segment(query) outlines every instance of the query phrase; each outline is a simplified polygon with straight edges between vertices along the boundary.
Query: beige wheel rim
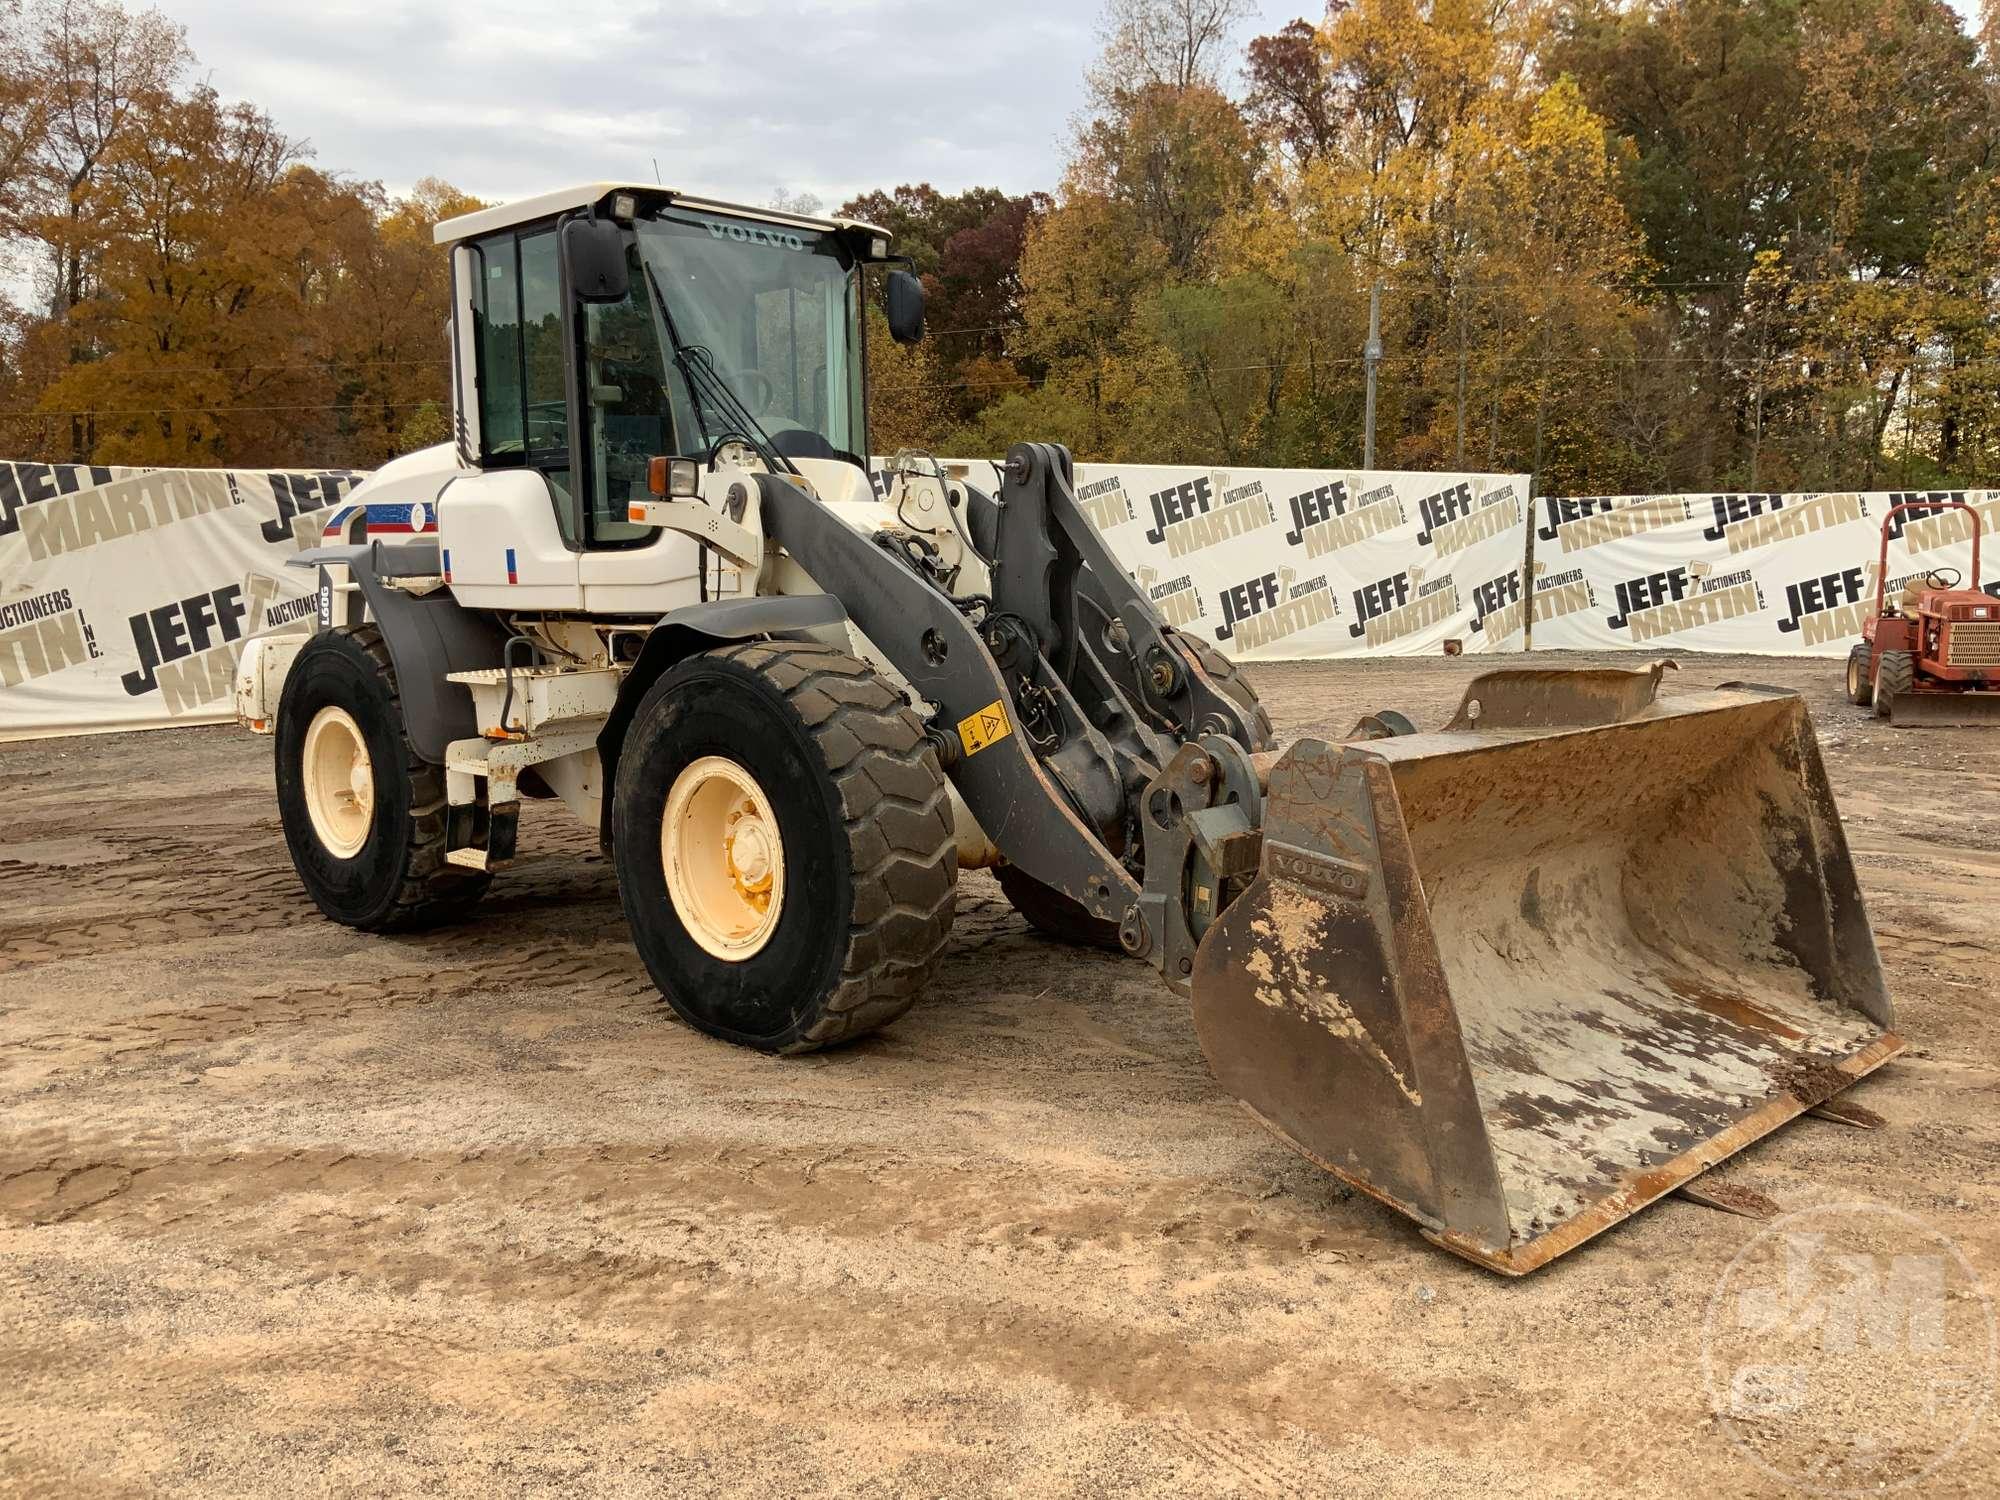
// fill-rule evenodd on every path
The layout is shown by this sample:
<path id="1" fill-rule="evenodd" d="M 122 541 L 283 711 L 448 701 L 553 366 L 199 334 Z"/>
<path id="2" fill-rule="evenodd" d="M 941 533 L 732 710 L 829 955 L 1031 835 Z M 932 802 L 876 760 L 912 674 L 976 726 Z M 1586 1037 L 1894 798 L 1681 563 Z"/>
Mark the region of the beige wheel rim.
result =
<path id="1" fill-rule="evenodd" d="M 319 710 L 307 729 L 303 750 L 303 783 L 308 813 L 316 835 L 328 850 L 340 858 L 353 858 L 367 841 L 374 808 L 372 765 L 361 730 L 352 716 L 343 708 L 330 705 Z"/>
<path id="2" fill-rule="evenodd" d="M 705 952 L 726 961 L 743 962 L 761 951 L 777 926 L 785 895 L 784 851 L 777 820 L 760 785 L 743 767 L 725 757 L 707 756 L 690 763 L 676 778 L 666 798 L 660 842 L 669 897 L 687 932 Z"/>

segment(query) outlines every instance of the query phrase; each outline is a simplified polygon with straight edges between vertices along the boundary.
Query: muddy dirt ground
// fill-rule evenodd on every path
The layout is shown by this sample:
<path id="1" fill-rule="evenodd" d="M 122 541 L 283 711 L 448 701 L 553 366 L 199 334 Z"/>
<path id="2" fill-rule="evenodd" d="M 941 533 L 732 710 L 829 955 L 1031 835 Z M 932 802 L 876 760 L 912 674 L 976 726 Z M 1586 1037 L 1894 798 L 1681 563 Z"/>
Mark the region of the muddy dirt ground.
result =
<path id="1" fill-rule="evenodd" d="M 1028 932 L 984 874 L 965 877 L 949 958 L 929 999 L 887 1033 L 838 1054 L 780 1062 L 704 1039 L 665 1015 L 628 943 L 610 870 L 556 807 L 530 806 L 519 865 L 500 878 L 475 925 L 409 938 L 364 937 L 320 920 L 296 886 L 274 817 L 268 741 L 214 728 L 0 747 L 0 1492 L 30 1493 L 865 1494 L 1774 1495 L 1830 1451 L 1823 1422 L 1769 1418 L 1737 1445 L 1713 1417 L 1702 1366 L 1703 1320 L 1724 1269 L 1762 1226 L 1680 1200 L 1666 1201 L 1518 1283 L 1454 1260 L 1275 1142 L 1210 1082 L 1183 1006 L 1135 962 L 1058 947 Z M 1801 1119 L 1710 1174 L 1796 1208 L 1859 1199 L 1903 1209 L 1949 1236 L 2000 1291 L 2000 960 L 2000 734 L 1885 729 L 1839 700 L 1839 662 L 1692 660 L 1682 686 L 1748 678 L 1797 687 L 1811 699 L 1910 1051 L 1847 1095 L 1887 1120 L 1874 1132 Z M 1262 667 L 1255 675 L 1283 736 L 1339 733 L 1380 705 L 1439 722 L 1474 662 Z M 1991 1495 L 2000 1413 L 1915 1494 Z M 1890 1348 L 1868 1378 L 1893 1390 L 1913 1375 Z"/>

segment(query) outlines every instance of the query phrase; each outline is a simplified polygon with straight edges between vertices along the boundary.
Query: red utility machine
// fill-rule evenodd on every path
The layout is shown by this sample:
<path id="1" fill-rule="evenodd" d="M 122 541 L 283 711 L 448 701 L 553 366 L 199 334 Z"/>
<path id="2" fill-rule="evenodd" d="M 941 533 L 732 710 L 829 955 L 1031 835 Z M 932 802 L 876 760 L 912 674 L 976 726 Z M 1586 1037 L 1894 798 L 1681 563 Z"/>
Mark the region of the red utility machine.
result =
<path id="1" fill-rule="evenodd" d="M 1876 715 L 1899 725 L 1955 725 L 2000 723 L 2000 600 L 1964 583 L 1956 568 L 1934 569 L 1907 585 L 1895 601 L 1887 597 L 1887 563 L 1892 521 L 1905 512 L 1965 511 L 1972 528 L 1972 583 L 1979 583 L 1981 523 L 1978 513 L 1962 502 L 1920 502 L 1895 506 L 1884 517 L 1875 614 L 1863 624 L 1863 640 L 1852 647 L 1847 668 L 1847 695 L 1854 704 L 1874 707 Z"/>

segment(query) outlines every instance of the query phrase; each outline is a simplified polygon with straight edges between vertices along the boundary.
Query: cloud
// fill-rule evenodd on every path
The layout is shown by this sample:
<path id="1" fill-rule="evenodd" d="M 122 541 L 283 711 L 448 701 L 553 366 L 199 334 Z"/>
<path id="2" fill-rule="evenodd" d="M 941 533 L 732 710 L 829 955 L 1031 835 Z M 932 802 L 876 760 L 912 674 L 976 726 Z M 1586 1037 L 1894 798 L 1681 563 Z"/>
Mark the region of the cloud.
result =
<path id="1" fill-rule="evenodd" d="M 818 0 L 814 3 L 534 4 L 521 0 L 485 0 L 479 7 L 436 4 L 243 7 L 220 0 L 173 0 L 171 7 L 217 90 L 264 106 L 288 132 L 311 139 L 320 165 L 401 188 L 435 174 L 479 195 L 503 200 L 581 179 L 654 177 L 694 192 L 761 201 L 778 187 L 835 202 L 863 188 L 924 179 L 952 189 L 987 182 L 1017 191 L 1052 185 L 1092 42 L 1090 6 L 1051 0 L 1006 4 L 940 0 Z"/>
<path id="2" fill-rule="evenodd" d="M 310 139 L 322 167 L 382 181 L 393 193 L 430 174 L 500 202 L 581 180 L 653 180 L 655 158 L 666 185 L 727 199 L 765 202 L 776 189 L 814 194 L 831 207 L 860 190 L 923 180 L 952 191 L 979 183 L 1018 192 L 1054 186 L 1095 38 L 1092 0 L 680 0 L 666 4 L 484 0 L 475 6 L 419 0 L 393 6 L 347 3 L 243 6 L 230 0 L 167 0 L 218 91 L 265 107 L 287 132 Z M 1318 6 L 1266 3 L 1261 31 Z"/>

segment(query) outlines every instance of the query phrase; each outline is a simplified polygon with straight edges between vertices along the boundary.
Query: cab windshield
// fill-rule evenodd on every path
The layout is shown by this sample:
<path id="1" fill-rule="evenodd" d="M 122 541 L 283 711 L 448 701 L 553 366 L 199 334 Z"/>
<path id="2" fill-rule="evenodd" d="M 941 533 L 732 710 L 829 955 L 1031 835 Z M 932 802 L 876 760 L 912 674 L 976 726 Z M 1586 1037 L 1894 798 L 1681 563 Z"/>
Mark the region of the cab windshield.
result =
<path id="1" fill-rule="evenodd" d="M 834 234 L 667 206 L 639 219 L 628 252 L 629 294 L 618 302 L 582 305 L 580 389 L 589 481 L 580 506 L 588 546 L 641 546 L 654 538 L 653 529 L 627 520 L 630 502 L 646 498 L 649 458 L 666 454 L 702 459 L 724 438 L 759 440 L 758 428 L 787 459 L 860 455 L 866 444 L 861 348 L 859 265 Z M 751 425 L 716 397 L 710 381 L 718 378 L 748 413 Z M 683 363 L 708 372 L 691 387 Z M 568 470 L 551 472 L 551 481 L 566 490 Z M 687 359 L 676 359 L 675 336 Z"/>
<path id="2" fill-rule="evenodd" d="M 858 278 L 853 257 L 835 236 L 818 231 L 670 208 L 636 224 L 639 249 L 681 345 L 700 352 L 785 456 L 800 457 L 858 454 L 865 444 L 860 349 Z M 685 456 L 704 456 L 710 445 L 741 426 L 690 387 L 668 348 L 668 391 L 677 450 Z"/>

